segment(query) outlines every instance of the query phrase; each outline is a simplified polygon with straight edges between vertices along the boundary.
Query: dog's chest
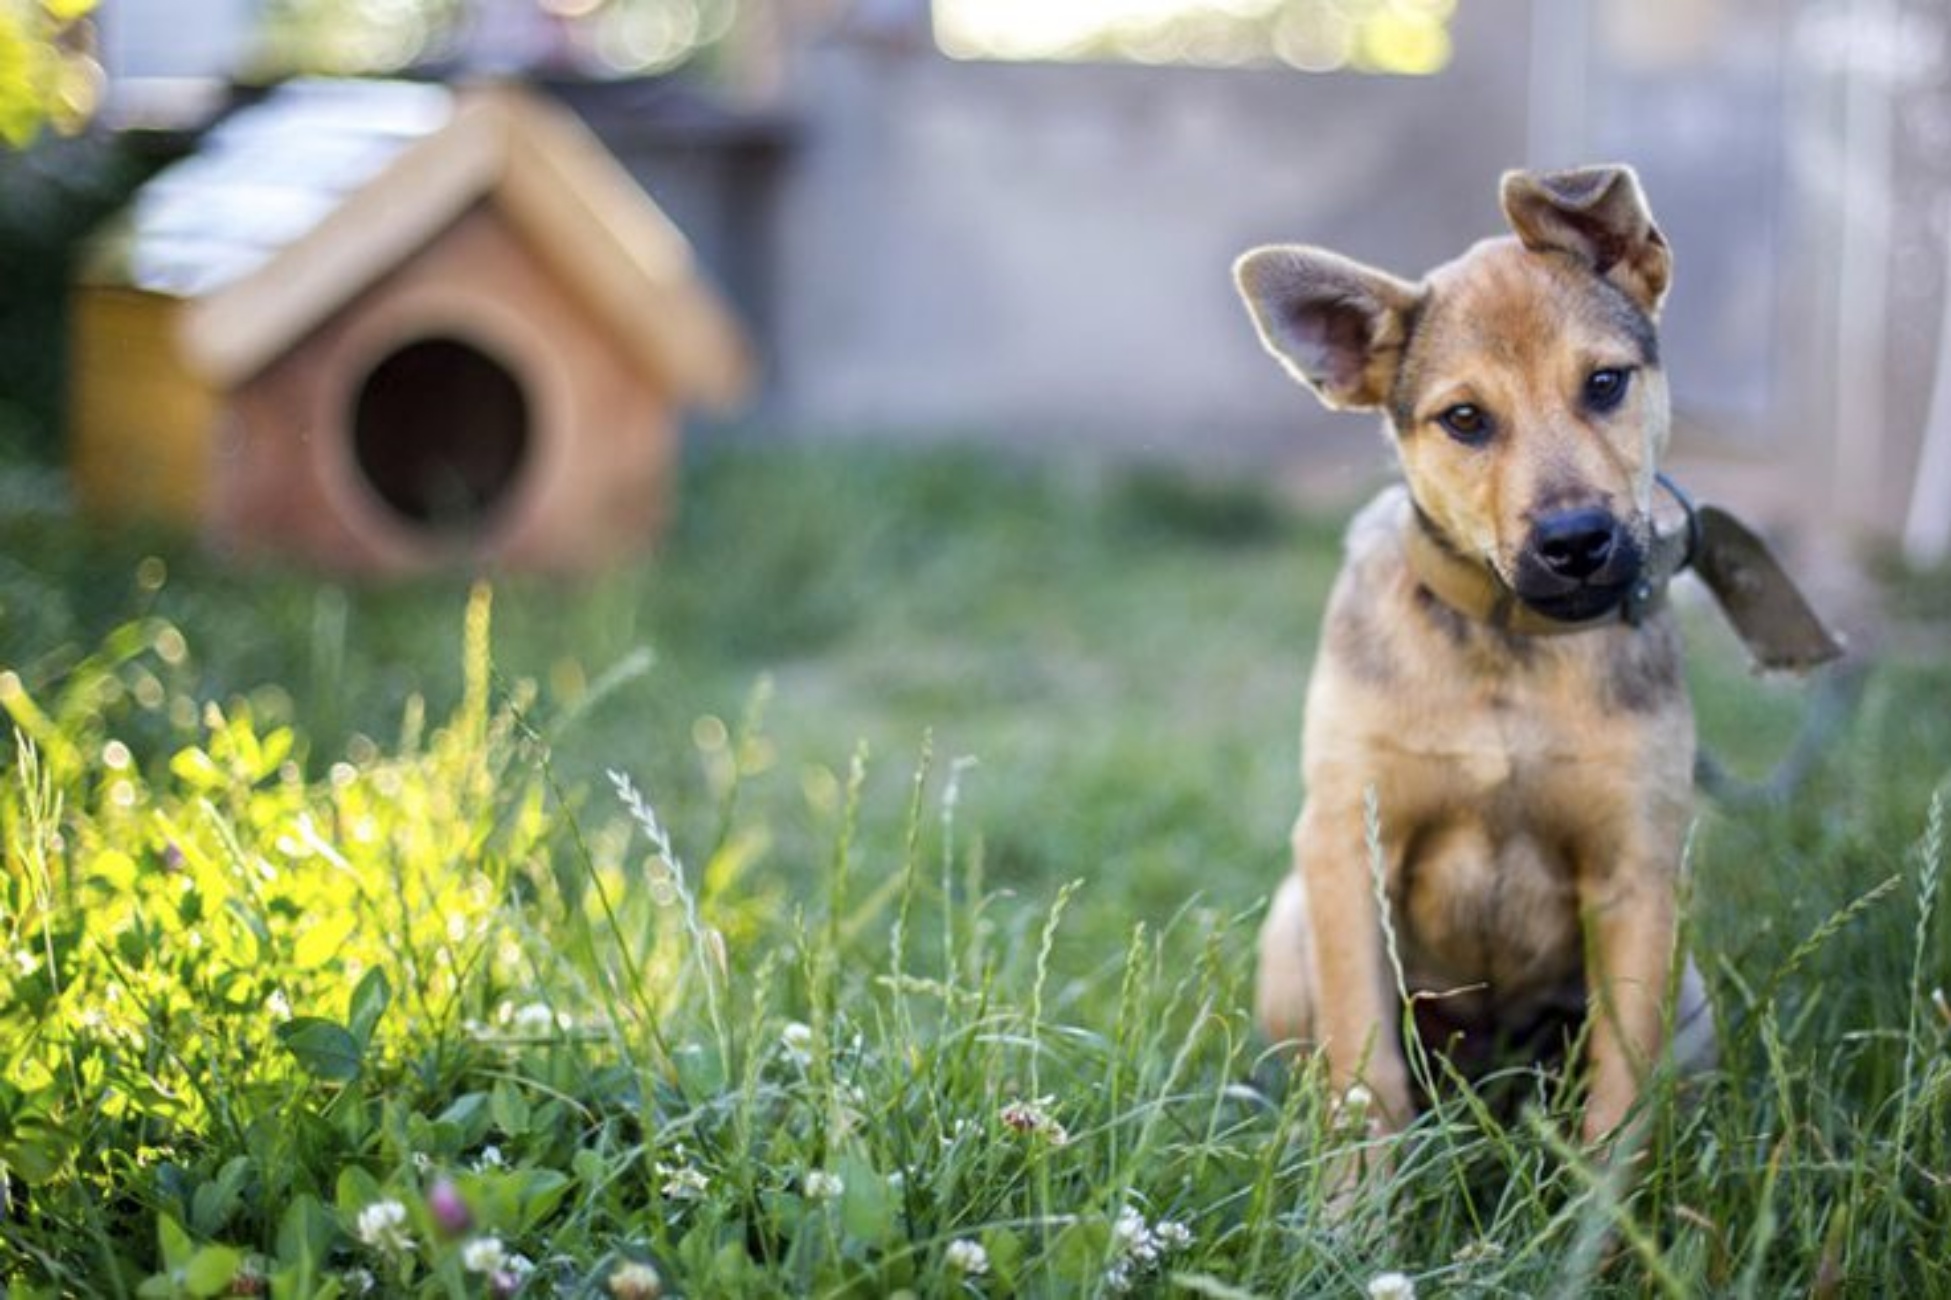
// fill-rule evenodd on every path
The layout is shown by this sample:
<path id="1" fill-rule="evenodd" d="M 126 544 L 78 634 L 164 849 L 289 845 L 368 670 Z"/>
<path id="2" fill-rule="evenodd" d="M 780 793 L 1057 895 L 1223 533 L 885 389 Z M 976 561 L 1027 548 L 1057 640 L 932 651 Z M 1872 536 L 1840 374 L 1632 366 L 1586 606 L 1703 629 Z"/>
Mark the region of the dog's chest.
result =
<path id="1" fill-rule="evenodd" d="M 1576 985 L 1582 964 L 1575 853 L 1588 843 L 1595 808 L 1630 775 L 1613 761 L 1608 739 L 1620 734 L 1594 706 L 1603 659 L 1588 647 L 1505 641 L 1473 632 L 1426 642 L 1388 689 L 1370 689 L 1339 721 L 1355 730 L 1366 785 L 1374 788 L 1390 865 L 1389 894 L 1403 940 L 1404 961 L 1416 987 L 1435 991 L 1487 985 L 1493 1001 Z M 1317 737 L 1333 752 L 1343 738 Z"/>
<path id="2" fill-rule="evenodd" d="M 1575 884 L 1570 867 L 1546 839 L 1466 813 L 1427 822 L 1410 833 L 1390 882 L 1391 905 L 1402 934 L 1405 965 L 1414 987 L 1442 991 L 1483 983 L 1497 996 L 1577 980 L 1581 955 Z"/>
<path id="3" fill-rule="evenodd" d="M 1400 796 L 1404 804 L 1462 804 L 1485 816 L 1498 809 L 1518 823 L 1577 796 L 1578 785 L 1596 778 L 1590 767 L 1605 751 L 1608 726 L 1593 704 L 1601 688 L 1590 654 L 1563 654 L 1560 647 L 1521 643 L 1510 653 L 1484 636 L 1429 655 L 1390 689 L 1375 690 L 1353 710 L 1357 743 L 1382 767 L 1399 769 L 1409 789 Z"/>

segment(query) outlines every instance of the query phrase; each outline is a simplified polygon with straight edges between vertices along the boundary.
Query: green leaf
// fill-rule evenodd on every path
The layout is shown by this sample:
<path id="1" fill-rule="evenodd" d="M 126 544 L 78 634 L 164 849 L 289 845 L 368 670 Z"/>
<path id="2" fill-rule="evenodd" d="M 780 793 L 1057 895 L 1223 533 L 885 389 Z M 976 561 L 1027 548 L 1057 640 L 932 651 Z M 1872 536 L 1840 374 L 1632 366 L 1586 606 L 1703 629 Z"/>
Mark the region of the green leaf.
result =
<path id="1" fill-rule="evenodd" d="M 330 1249 L 337 1230 L 333 1215 L 316 1197 L 308 1193 L 299 1193 L 290 1202 L 280 1222 L 276 1243 L 277 1257 L 280 1263 L 298 1270 L 301 1278 L 311 1275 Z"/>
<path id="2" fill-rule="evenodd" d="M 389 982 L 382 968 L 374 967 L 364 975 L 350 996 L 348 1007 L 348 1029 L 363 1051 L 370 1045 L 373 1033 L 390 1004 L 392 992 Z"/>
<path id="3" fill-rule="evenodd" d="M 180 751 L 171 759 L 169 767 L 172 774 L 194 789 L 207 792 L 223 789 L 228 783 L 228 778 L 221 768 L 209 755 L 199 748 L 190 747 Z"/>
<path id="4" fill-rule="evenodd" d="M 505 1080 L 496 1082 L 489 1101 L 495 1125 L 510 1138 L 521 1137 L 529 1131 L 530 1106 L 521 1091 Z"/>
<path id="5" fill-rule="evenodd" d="M 317 969 L 335 957 L 358 924 L 358 914 L 350 908 L 341 908 L 323 917 L 309 922 L 293 946 L 291 961 L 299 969 Z"/>
<path id="6" fill-rule="evenodd" d="M 434 1120 L 437 1126 L 451 1128 L 458 1136 L 458 1144 L 463 1147 L 475 1145 L 485 1137 L 491 1120 L 488 1095 L 480 1092 L 469 1092 L 458 1097 Z"/>
<path id="7" fill-rule="evenodd" d="M 228 1292 L 242 1262 L 242 1252 L 230 1247 L 212 1245 L 198 1250 L 189 1262 L 185 1271 L 184 1283 L 191 1295 L 201 1297 L 222 1295 Z"/>
<path id="8" fill-rule="evenodd" d="M 1025 1251 L 1022 1238 L 1016 1233 L 1003 1229 L 990 1229 L 981 1235 L 980 1240 L 989 1261 L 991 1274 L 1002 1292 L 1014 1291 L 1021 1271 Z"/>
<path id="9" fill-rule="evenodd" d="M 0 1167 L 20 1178 L 31 1186 L 37 1186 L 51 1181 L 61 1173 L 77 1143 L 56 1124 L 40 1114 L 15 1117 L 12 1133 L 0 1133 Z"/>
<path id="10" fill-rule="evenodd" d="M 294 1268 L 282 1268 L 273 1271 L 269 1277 L 271 1300 L 338 1300 L 345 1292 L 338 1276 L 329 1276 L 321 1283 L 313 1271 Z"/>
<path id="11" fill-rule="evenodd" d="M 240 899 L 232 898 L 225 900 L 225 911 L 234 921 L 237 947 L 230 957 L 239 968 L 250 969 L 258 965 L 260 952 L 271 943 L 270 930 L 263 919 Z"/>
<path id="12" fill-rule="evenodd" d="M 885 1179 L 862 1157 L 851 1155 L 841 1160 L 837 1169 L 843 1182 L 841 1202 L 841 1224 L 849 1236 L 872 1246 L 884 1245 L 893 1235 L 895 1226 L 894 1203 Z"/>
<path id="13" fill-rule="evenodd" d="M 261 747 L 254 770 L 255 774 L 260 778 L 273 774 L 290 755 L 294 747 L 294 733 L 288 728 L 278 728 L 262 738 Z"/>
<path id="14" fill-rule="evenodd" d="M 197 1235 L 208 1238 L 219 1234 L 225 1227 L 239 1204 L 243 1190 L 252 1173 L 252 1163 L 249 1158 L 239 1156 L 227 1161 L 217 1177 L 198 1186 L 192 1198 L 190 1227 Z"/>
<path id="15" fill-rule="evenodd" d="M 571 1171 L 575 1178 L 591 1188 L 603 1187 L 610 1179 L 609 1165 L 601 1154 L 588 1148 L 582 1148 L 577 1151 L 571 1160 Z"/>
<path id="16" fill-rule="evenodd" d="M 713 1257 L 711 1274 L 714 1284 L 723 1287 L 726 1294 L 735 1294 L 747 1284 L 753 1282 L 758 1271 L 748 1250 L 738 1242 L 726 1242 Z"/>
<path id="17" fill-rule="evenodd" d="M 335 1206 L 346 1219 L 353 1219 L 367 1206 L 385 1197 L 379 1184 L 368 1171 L 358 1166 L 348 1166 L 341 1170 L 336 1184 Z"/>
<path id="18" fill-rule="evenodd" d="M 328 1082 L 347 1082 L 359 1076 L 362 1066 L 362 1052 L 359 1043 L 344 1027 L 321 1017 L 296 1017 L 278 1026 L 277 1035 L 284 1047 L 293 1054 L 302 1069 L 316 1079 Z"/>
<path id="19" fill-rule="evenodd" d="M 1100 1217 L 1076 1220 L 1063 1229 L 1050 1249 L 1049 1262 L 1056 1276 L 1073 1286 L 1089 1289 L 1098 1281 L 1110 1244 L 1110 1225 Z"/>
<path id="20" fill-rule="evenodd" d="M 547 1170 L 531 1170 L 523 1172 L 519 1196 L 519 1233 L 531 1232 L 552 1214 L 570 1187 L 570 1179 L 559 1171 Z"/>
<path id="21" fill-rule="evenodd" d="M 368 1098 L 356 1092 L 340 1093 L 333 1106 L 330 1125 L 350 1148 L 356 1151 L 368 1149 L 376 1138 L 372 1114 L 373 1108 Z"/>
<path id="22" fill-rule="evenodd" d="M 165 1270 L 171 1272 L 186 1268 L 195 1252 L 194 1243 L 180 1223 L 172 1215 L 164 1214 L 158 1218 L 158 1239 Z"/>

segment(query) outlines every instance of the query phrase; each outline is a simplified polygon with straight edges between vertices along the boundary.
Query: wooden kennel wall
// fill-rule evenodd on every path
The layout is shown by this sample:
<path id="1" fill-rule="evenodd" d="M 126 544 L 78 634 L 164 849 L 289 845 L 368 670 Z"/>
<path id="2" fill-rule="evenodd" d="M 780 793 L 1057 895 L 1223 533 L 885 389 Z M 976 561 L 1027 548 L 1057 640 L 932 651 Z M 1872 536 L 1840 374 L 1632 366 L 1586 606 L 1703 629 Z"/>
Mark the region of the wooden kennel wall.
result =
<path id="1" fill-rule="evenodd" d="M 74 299 L 72 459 L 80 500 L 98 518 L 158 520 L 197 527 L 226 549 L 279 551 L 355 572 L 408 572 L 457 561 L 563 570 L 603 563 L 653 538 L 669 512 L 678 415 L 688 406 L 728 407 L 748 385 L 748 351 L 727 309 L 696 273 L 688 243 L 600 145 L 568 113 L 513 87 L 460 91 L 406 83 L 297 82 L 225 120 L 194 155 L 160 173 L 94 243 Z"/>

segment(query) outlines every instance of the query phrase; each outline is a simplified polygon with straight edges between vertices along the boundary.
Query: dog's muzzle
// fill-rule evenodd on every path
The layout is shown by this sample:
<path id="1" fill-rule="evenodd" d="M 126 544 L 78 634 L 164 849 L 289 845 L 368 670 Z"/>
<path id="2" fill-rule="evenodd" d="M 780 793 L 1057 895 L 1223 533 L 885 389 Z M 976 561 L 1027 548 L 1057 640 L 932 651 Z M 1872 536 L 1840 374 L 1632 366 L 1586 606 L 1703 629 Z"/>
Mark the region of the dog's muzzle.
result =
<path id="1" fill-rule="evenodd" d="M 1512 591 L 1526 606 L 1551 619 L 1574 623 L 1597 619 L 1617 609 L 1638 584 L 1645 565 L 1644 551 L 1625 524 L 1605 509 L 1579 506 L 1538 518 L 1520 555 L 1511 583 Z"/>

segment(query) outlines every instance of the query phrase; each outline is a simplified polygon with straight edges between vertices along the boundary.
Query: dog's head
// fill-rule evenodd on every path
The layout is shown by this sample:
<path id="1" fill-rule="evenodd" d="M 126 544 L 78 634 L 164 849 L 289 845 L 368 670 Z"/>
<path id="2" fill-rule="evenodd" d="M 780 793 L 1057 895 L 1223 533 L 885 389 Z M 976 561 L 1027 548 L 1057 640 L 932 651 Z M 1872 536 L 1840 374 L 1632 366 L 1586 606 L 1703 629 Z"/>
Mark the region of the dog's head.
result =
<path id="1" fill-rule="evenodd" d="M 1235 277 L 1268 349 L 1330 408 L 1384 411 L 1419 515 L 1441 546 L 1492 571 L 1521 601 L 1551 618 L 1581 622 L 1616 608 L 1639 579 L 1651 537 L 1650 506 L 1657 463 L 1669 435 L 1669 404 L 1654 325 L 1671 273 L 1671 257 L 1630 168 L 1598 167 L 1552 173 L 1508 173 L 1502 181 L 1502 207 L 1517 237 L 1486 240 L 1415 284 L 1316 248 L 1293 246 L 1260 247 L 1238 260 Z"/>

